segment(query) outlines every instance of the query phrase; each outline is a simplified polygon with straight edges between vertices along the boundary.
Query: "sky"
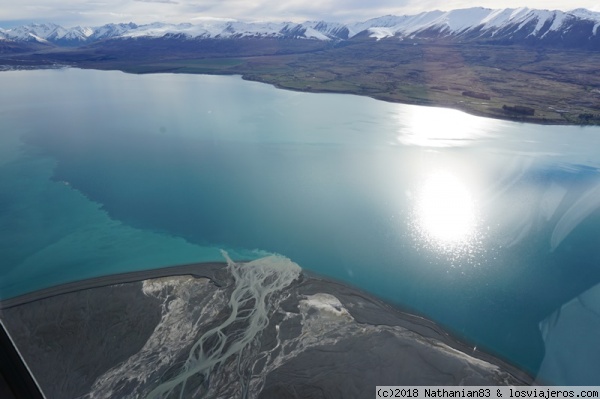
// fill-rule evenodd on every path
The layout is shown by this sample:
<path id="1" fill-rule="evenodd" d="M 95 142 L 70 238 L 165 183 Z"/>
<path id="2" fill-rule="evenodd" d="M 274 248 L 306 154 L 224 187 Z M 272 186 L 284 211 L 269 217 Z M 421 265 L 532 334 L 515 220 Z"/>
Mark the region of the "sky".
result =
<path id="1" fill-rule="evenodd" d="M 141 24 L 159 21 L 173 23 L 189 22 L 193 23 L 208 19 L 235 19 L 245 21 L 282 21 L 303 22 L 309 20 L 320 20 L 344 22 L 356 22 L 383 15 L 412 15 L 423 11 L 444 10 L 473 7 L 500 8 L 513 8 L 524 7 L 546 9 L 570 10 L 576 8 L 584 8 L 600 12 L 600 0 L 320 0 L 316 1 L 300 0 L 0 0 L 0 27 L 7 28 L 34 22 L 53 22 L 66 27 L 79 26 L 97 26 L 109 23 L 132 22 Z"/>

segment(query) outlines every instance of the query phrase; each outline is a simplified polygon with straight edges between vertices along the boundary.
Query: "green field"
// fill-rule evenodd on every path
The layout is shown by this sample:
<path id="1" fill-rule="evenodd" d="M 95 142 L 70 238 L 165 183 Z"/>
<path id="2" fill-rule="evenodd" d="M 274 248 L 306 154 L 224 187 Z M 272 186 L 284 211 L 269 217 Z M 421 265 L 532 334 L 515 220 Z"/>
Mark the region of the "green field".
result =
<path id="1" fill-rule="evenodd" d="M 57 50 L 25 56 L 19 55 L 21 62 L 36 64 L 59 63 L 85 68 L 122 70 L 133 73 L 155 73 L 159 72 L 213 74 L 241 74 L 245 79 L 268 83 L 284 89 L 317 92 L 350 93 L 393 102 L 448 107 L 487 117 L 550 124 L 600 124 L 600 52 L 578 50 L 492 45 L 410 42 L 395 39 L 350 41 L 343 45 L 307 40 L 226 40 L 156 46 L 149 42 L 121 43 L 70 50 Z M 0 55 L 1 62 L 17 62 L 15 57 Z M 534 115 L 513 111 L 517 109 L 531 109 Z"/>

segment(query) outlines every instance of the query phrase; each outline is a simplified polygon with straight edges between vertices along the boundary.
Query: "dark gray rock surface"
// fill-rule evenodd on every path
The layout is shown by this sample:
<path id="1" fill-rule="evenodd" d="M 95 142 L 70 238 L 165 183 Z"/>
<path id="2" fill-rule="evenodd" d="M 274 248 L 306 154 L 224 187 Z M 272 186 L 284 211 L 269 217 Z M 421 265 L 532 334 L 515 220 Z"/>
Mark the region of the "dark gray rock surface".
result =
<path id="1" fill-rule="evenodd" d="M 123 362 L 142 348 L 161 317 L 160 303 L 157 299 L 143 295 L 141 282 L 89 289 L 61 295 L 3 310 L 2 319 L 21 352 L 32 372 L 48 398 L 59 398 L 78 397 L 89 392 L 95 379 L 119 363 Z"/>
<path id="2" fill-rule="evenodd" d="M 519 385 L 531 383 L 531 379 L 514 367 L 457 340 L 429 320 L 403 312 L 364 293 L 341 284 L 302 273 L 299 267 L 285 258 L 274 256 L 243 264 L 203 264 L 102 278 L 79 285 L 73 284 L 1 303 L 3 321 L 48 398 L 157 398 L 178 397 L 182 389 L 184 398 L 206 397 L 217 398 L 348 398 L 373 396 L 376 385 Z"/>

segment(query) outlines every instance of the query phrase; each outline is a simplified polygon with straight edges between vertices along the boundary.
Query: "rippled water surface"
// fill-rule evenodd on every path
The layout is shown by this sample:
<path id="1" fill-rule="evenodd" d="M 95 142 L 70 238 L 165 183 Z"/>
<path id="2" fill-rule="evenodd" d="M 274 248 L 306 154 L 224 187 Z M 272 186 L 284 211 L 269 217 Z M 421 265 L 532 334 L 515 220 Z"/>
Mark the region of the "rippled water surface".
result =
<path id="1" fill-rule="evenodd" d="M 287 256 L 303 268 L 347 282 L 437 321 L 474 344 L 499 354 L 544 378 L 563 383 L 565 373 L 591 375 L 586 381 L 599 383 L 596 338 L 600 330 L 600 211 L 600 128 L 528 125 L 475 117 L 453 110 L 392 104 L 355 96 L 289 92 L 231 77 L 162 74 L 141 76 L 119 73 L 68 69 L 0 72 L 0 296 L 5 298 L 61 283 L 100 275 L 200 261 L 223 260 L 220 249 L 225 249 L 234 259 L 254 259 L 273 252 Z M 583 366 L 561 361 L 560 348 L 575 351 L 585 347 Z M 577 342 L 568 336 L 578 330 Z"/>

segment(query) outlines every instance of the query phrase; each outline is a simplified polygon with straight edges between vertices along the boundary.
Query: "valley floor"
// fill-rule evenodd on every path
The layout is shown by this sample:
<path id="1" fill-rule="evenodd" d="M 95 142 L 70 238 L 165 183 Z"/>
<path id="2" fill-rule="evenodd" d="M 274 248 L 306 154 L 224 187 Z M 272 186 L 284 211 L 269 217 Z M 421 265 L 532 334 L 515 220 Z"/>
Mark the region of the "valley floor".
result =
<path id="1" fill-rule="evenodd" d="M 376 41 L 359 39 L 339 46 L 304 40 L 244 40 L 230 40 L 220 48 L 212 41 L 182 45 L 175 42 L 158 47 L 150 42 L 125 41 L 74 49 L 64 49 L 16 55 L 0 55 L 0 65 L 21 67 L 59 64 L 83 68 L 117 70 L 133 73 L 161 73 L 240 74 L 244 79 L 272 84 L 279 88 L 302 91 L 356 94 L 392 102 L 453 108 L 484 117 L 543 124 L 600 125 L 600 52 L 593 51 L 493 45 L 447 44 L 400 41 L 393 39 Z"/>

